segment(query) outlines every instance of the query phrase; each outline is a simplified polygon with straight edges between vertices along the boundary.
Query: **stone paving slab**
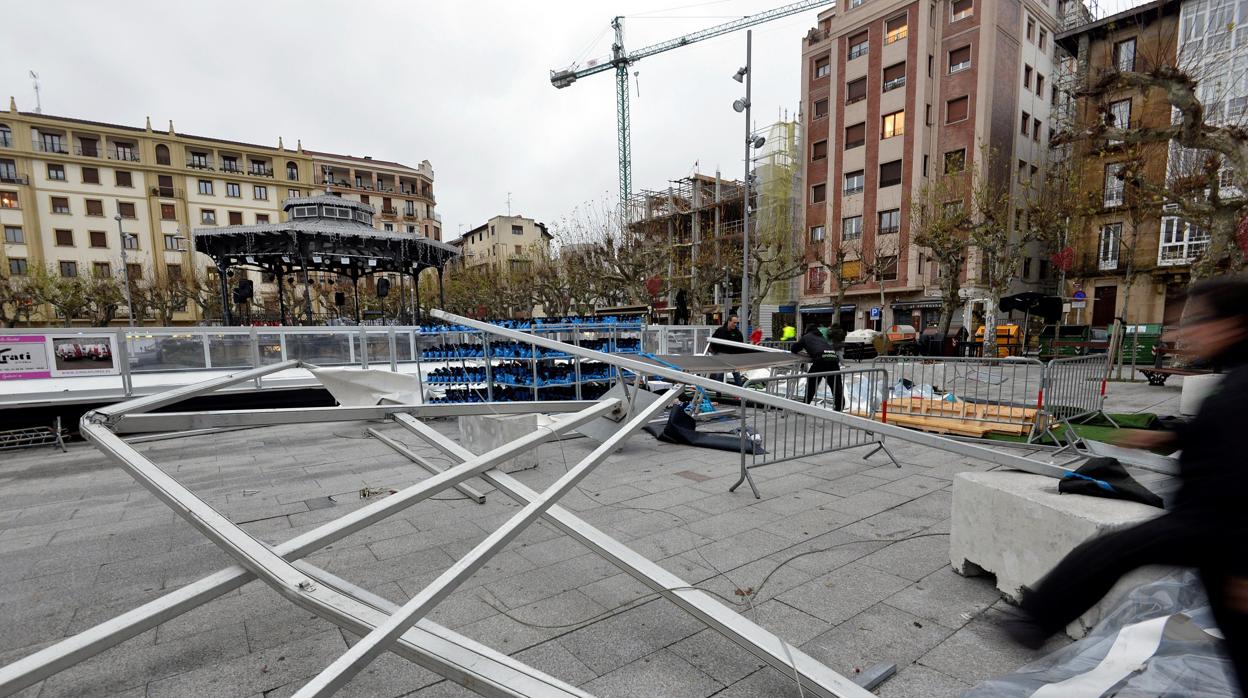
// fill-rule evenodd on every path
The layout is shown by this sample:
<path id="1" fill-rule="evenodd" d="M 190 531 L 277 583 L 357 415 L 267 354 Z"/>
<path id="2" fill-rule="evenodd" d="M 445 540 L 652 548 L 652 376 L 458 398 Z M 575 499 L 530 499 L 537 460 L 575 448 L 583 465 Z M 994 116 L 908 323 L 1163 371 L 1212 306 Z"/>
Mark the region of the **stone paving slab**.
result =
<path id="1" fill-rule="evenodd" d="M 590 475 L 565 502 L 581 517 L 835 669 L 849 675 L 878 661 L 896 662 L 900 671 L 877 691 L 890 698 L 954 696 L 984 678 L 1011 671 L 1037 655 L 1008 644 L 997 625 L 1009 610 L 986 580 L 961 578 L 949 570 L 947 540 L 951 479 L 959 471 L 992 469 L 987 464 L 895 441 L 888 444 L 903 468 L 857 449 L 803 458 L 755 470 L 762 500 L 743 489 L 728 494 L 740 463 L 738 454 L 672 446 L 638 434 Z M 436 609 L 431 618 L 600 696 L 799 696 L 791 676 L 769 667 L 544 522 L 533 526 Z M 76 443 L 64 454 L 47 449 L 0 456 L 0 663 L 7 663 L 230 564 L 226 556 L 88 445 Z M 104 695 L 288 696 L 355 639 L 254 582 L 80 664 L 18 695 L 46 697 Z M 371 425 L 444 465 L 447 459 L 391 424 L 346 423 L 310 430 L 296 424 L 143 444 L 138 448 L 224 513 L 269 544 L 280 542 L 367 504 L 360 488 L 398 489 L 428 476 L 363 433 Z M 480 506 L 449 490 L 312 555 L 310 561 L 399 603 L 408 598 L 520 508 L 481 480 L 471 481 L 488 499 Z M 456 697 L 471 693 L 391 654 L 350 683 L 346 695 Z M 1111 382 L 1108 410 L 1176 412 L 1180 382 L 1164 388 Z M 594 447 L 584 438 L 542 446 L 543 466 L 514 476 L 542 491 Z M 436 429 L 454 435 L 453 421 L 434 421 Z"/>

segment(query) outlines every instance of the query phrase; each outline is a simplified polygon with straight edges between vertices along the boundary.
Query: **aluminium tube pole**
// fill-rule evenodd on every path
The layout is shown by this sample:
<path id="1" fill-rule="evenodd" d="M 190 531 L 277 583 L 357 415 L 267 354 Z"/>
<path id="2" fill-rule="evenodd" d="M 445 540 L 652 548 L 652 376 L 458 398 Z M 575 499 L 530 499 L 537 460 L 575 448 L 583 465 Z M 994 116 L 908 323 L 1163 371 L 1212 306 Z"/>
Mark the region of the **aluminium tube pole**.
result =
<path id="1" fill-rule="evenodd" d="M 122 227 L 122 216 L 119 214 L 115 216 L 118 227 L 121 250 L 121 255 L 123 267 L 124 283 L 123 289 L 128 309 L 128 324 L 132 329 L 135 325 L 134 320 L 134 309 L 130 284 L 130 280 L 126 241 L 127 236 Z"/>
<path id="2" fill-rule="evenodd" d="M 742 278 L 741 283 L 740 324 L 745 337 L 750 337 L 750 287 L 749 283 L 750 265 L 750 250 L 749 243 L 750 227 L 751 155 L 752 136 L 751 127 L 751 94 L 752 72 L 751 58 L 752 54 L 752 30 L 747 30 L 746 36 L 745 113 L 744 176 Z"/>

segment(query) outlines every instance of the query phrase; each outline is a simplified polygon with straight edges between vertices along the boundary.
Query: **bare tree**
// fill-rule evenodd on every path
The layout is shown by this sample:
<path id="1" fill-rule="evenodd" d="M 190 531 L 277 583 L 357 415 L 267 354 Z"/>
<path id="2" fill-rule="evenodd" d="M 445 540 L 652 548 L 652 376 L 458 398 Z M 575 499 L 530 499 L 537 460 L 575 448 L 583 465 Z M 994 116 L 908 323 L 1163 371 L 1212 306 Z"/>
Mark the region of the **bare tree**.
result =
<path id="1" fill-rule="evenodd" d="M 0 325 L 11 328 L 15 327 L 20 323 L 29 321 L 35 309 L 36 300 L 30 286 L 30 279 L 25 276 L 12 276 L 4 277 L 0 276 Z"/>
<path id="2" fill-rule="evenodd" d="M 867 282 L 869 278 L 863 267 L 861 237 L 846 239 L 842 233 L 826 247 L 813 249 L 811 256 L 830 277 L 835 294 L 833 305 L 834 309 L 832 325 L 840 327 L 840 309 L 849 290 Z"/>
<path id="3" fill-rule="evenodd" d="M 899 236 L 894 234 L 881 234 L 877 231 L 873 237 L 871 254 L 865 257 L 862 262 L 862 276 L 878 286 L 881 332 L 887 329 L 886 283 L 897 278 L 899 263 Z"/>
<path id="4" fill-rule="evenodd" d="M 956 175 L 939 175 L 927 181 L 911 204 L 912 228 L 915 244 L 928 249 L 938 268 L 941 293 L 941 336 L 947 336 L 954 313 L 961 305 L 961 277 L 969 252 L 970 238 L 969 233 L 970 221 L 964 202 L 964 192 Z"/>

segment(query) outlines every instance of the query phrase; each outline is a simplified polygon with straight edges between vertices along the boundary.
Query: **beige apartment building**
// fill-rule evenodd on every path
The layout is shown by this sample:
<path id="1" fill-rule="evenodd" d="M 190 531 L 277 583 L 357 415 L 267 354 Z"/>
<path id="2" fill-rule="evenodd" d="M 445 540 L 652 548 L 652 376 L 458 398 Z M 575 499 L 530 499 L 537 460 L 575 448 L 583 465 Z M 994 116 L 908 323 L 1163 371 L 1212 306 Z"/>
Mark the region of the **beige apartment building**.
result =
<path id="1" fill-rule="evenodd" d="M 153 129 L 150 120 L 142 128 L 20 111 L 11 97 L 8 113 L 0 112 L 0 224 L 5 232 L 0 254 L 0 274 L 23 276 L 42 265 L 62 276 L 123 275 L 121 250 L 124 244 L 130 279 L 186 278 L 193 273 L 208 273 L 209 259 L 191 250 L 191 229 L 211 225 L 253 224 L 282 221 L 282 201 L 324 190 L 348 198 L 372 202 L 381 212 L 373 221 L 377 228 L 441 239 L 441 222 L 435 208 L 432 166 L 425 160 L 416 169 L 392 162 L 305 150 L 300 142 L 288 149 L 279 137 L 275 147 L 179 133 L 170 121 L 166 130 Z M 190 323 L 200 320 L 193 305 L 175 316 L 175 321 Z M 276 291 L 253 271 L 260 295 Z M 126 308 L 120 309 L 118 322 L 126 322 Z"/>
<path id="2" fill-rule="evenodd" d="M 1055 0 L 848 0 L 819 15 L 819 23 L 803 40 L 802 98 L 806 148 L 803 158 L 806 242 L 811 264 L 802 285 L 800 311 L 804 320 L 826 323 L 837 317 L 845 328 L 898 324 L 929 325 L 939 317 L 937 266 L 912 240 L 910 203 L 933 176 L 967 170 L 973 161 L 988 176 L 1014 181 L 1015 191 L 1043 166 L 1048 151 L 1053 41 L 1057 26 Z M 852 260 L 884 255 L 880 277 L 851 288 L 842 307 L 832 308 L 837 289 L 826 264 L 843 244 Z M 1037 252 L 1023 263 L 1019 287 L 1040 281 L 1047 271 Z M 966 270 L 967 316 L 981 294 L 975 286 L 980 270 L 973 259 Z M 887 307 L 871 312 L 879 306 L 880 284 L 884 286 Z M 985 147 L 993 154 L 990 171 L 984 167 Z"/>
<path id="3" fill-rule="evenodd" d="M 548 254 L 553 236 L 549 233 L 545 224 L 522 216 L 499 215 L 490 219 L 484 224 L 466 232 L 457 240 L 450 242 L 462 252 L 455 265 L 467 269 L 490 264 L 500 271 L 523 271 L 533 262 L 536 256 Z"/>

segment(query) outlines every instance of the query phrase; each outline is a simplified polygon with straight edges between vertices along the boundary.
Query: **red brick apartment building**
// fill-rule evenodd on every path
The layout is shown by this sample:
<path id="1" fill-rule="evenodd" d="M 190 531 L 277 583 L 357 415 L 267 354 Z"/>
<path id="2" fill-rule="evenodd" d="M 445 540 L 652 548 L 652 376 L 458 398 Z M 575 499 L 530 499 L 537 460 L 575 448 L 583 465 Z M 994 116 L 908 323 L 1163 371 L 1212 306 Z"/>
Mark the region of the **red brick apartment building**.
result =
<path id="1" fill-rule="evenodd" d="M 910 203 L 931 176 L 959 168 L 958 162 L 982 162 L 984 144 L 996 153 L 987 176 L 1024 180 L 1047 158 L 1049 111 L 1052 98 L 1053 52 L 1058 0 L 845 0 L 819 16 L 819 23 L 803 40 L 802 104 L 807 146 L 803 167 L 806 192 L 805 226 L 812 261 L 802 284 L 801 311 L 804 321 L 829 322 L 835 313 L 836 281 L 822 264 L 835 258 L 832 252 L 848 240 L 869 260 L 880 249 L 897 258 L 878 283 L 873 280 L 850 288 L 840 312 L 842 327 L 873 327 L 870 309 L 879 306 L 879 284 L 883 282 L 888 303 L 878 324 L 913 324 L 922 328 L 939 316 L 937 266 L 912 242 Z M 1039 281 L 1046 265 L 1027 259 L 1020 283 Z M 966 269 L 969 304 L 974 306 L 977 265 L 973 260 Z"/>

